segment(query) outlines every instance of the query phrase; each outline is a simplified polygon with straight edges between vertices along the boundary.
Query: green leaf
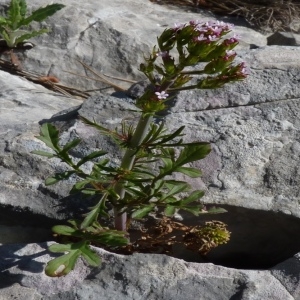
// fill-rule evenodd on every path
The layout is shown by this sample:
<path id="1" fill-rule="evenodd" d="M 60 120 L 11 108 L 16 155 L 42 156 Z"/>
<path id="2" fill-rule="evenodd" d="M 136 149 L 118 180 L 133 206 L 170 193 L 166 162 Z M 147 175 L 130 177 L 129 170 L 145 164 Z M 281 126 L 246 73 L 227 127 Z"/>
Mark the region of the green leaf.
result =
<path id="1" fill-rule="evenodd" d="M 82 229 L 84 229 L 91 225 L 93 222 L 97 220 L 99 213 L 102 214 L 106 214 L 105 209 L 105 203 L 107 195 L 108 194 L 104 194 L 98 204 L 94 206 L 92 210 L 87 214 L 80 227 Z"/>
<path id="2" fill-rule="evenodd" d="M 29 33 L 23 34 L 15 39 L 15 40 L 14 44 L 17 45 L 22 42 L 30 39 L 31 38 L 42 34 L 45 33 L 49 32 L 49 30 L 47 29 L 39 29 L 41 30 L 31 32 Z"/>
<path id="3" fill-rule="evenodd" d="M 211 148 L 209 143 L 190 143 L 192 144 L 187 144 L 181 152 L 175 164 L 178 166 L 181 166 L 188 163 L 202 159 L 207 156 L 210 152 Z"/>
<path id="4" fill-rule="evenodd" d="M 74 269 L 77 260 L 80 256 L 81 253 L 80 250 L 73 250 L 66 254 L 52 260 L 47 263 L 45 270 L 46 275 L 50 276 L 51 277 L 60 277 L 66 275 L 71 271 Z"/>
<path id="5" fill-rule="evenodd" d="M 165 186 L 169 189 L 169 192 L 163 195 L 162 200 L 164 199 L 185 191 L 189 188 L 189 186 L 186 182 L 169 180 L 165 182 Z"/>
<path id="6" fill-rule="evenodd" d="M 171 217 L 175 214 L 176 210 L 177 209 L 173 206 L 168 205 L 165 209 L 164 212 L 164 213 L 167 217 Z"/>
<path id="7" fill-rule="evenodd" d="M 90 160 L 100 157 L 108 153 L 104 151 L 95 151 L 91 153 L 83 158 L 78 162 L 76 166 L 78 167 Z"/>
<path id="8" fill-rule="evenodd" d="M 14 30 L 18 28 L 19 26 L 18 27 L 19 22 L 22 18 L 21 14 L 20 13 L 20 9 L 19 0 L 11 0 L 11 2 L 8 10 L 7 13 L 9 20 L 11 23 L 11 29 Z"/>
<path id="9" fill-rule="evenodd" d="M 212 214 L 226 213 L 228 211 L 222 208 L 214 207 L 211 208 L 207 210 L 207 213 Z"/>
<path id="10" fill-rule="evenodd" d="M 160 142 L 158 143 L 160 144 L 164 144 L 169 141 L 172 140 L 177 137 L 182 136 L 181 132 L 184 130 L 185 126 L 182 126 L 173 133 L 169 135 L 161 137 L 162 138 Z"/>
<path id="11" fill-rule="evenodd" d="M 23 19 L 25 17 L 27 10 L 27 5 L 25 0 L 19 0 L 20 11 L 20 15 L 22 16 Z"/>
<path id="12" fill-rule="evenodd" d="M 180 209 L 187 211 L 195 215 L 196 216 L 198 216 L 202 208 L 202 206 L 190 206 L 188 207 L 180 207 Z"/>
<path id="13" fill-rule="evenodd" d="M 44 151 L 39 150 L 30 151 L 32 152 L 30 153 L 34 154 L 47 157 L 50 158 L 52 158 L 56 156 L 52 153 L 51 153 Z"/>
<path id="14" fill-rule="evenodd" d="M 72 249 L 72 244 L 53 244 L 48 247 L 48 249 L 49 251 L 55 253 L 61 253 L 69 251 Z"/>
<path id="15" fill-rule="evenodd" d="M 53 15 L 56 12 L 65 7 L 65 5 L 61 4 L 51 4 L 44 7 L 42 7 L 33 12 L 30 16 L 22 20 L 19 25 L 21 26 L 23 25 L 27 25 L 31 23 L 33 21 L 41 22 L 42 21 L 48 17 Z"/>
<path id="16" fill-rule="evenodd" d="M 91 266 L 100 266 L 101 260 L 94 251 L 92 251 L 86 241 L 81 241 L 81 242 L 64 245 L 52 245 L 49 247 L 49 251 L 56 252 L 70 252 L 68 253 L 49 261 L 45 269 L 45 274 L 52 277 L 58 277 L 63 276 L 67 274 L 74 269 L 77 259 L 82 255 Z"/>
<path id="17" fill-rule="evenodd" d="M 196 190 L 198 191 L 194 191 L 187 197 L 183 198 L 180 202 L 182 205 L 186 205 L 190 203 L 198 200 L 204 196 L 205 192 L 200 190 Z"/>
<path id="18" fill-rule="evenodd" d="M 96 267 L 100 265 L 101 263 L 101 259 L 97 253 L 93 251 L 89 248 L 81 248 L 81 253 L 84 258 L 90 266 Z"/>
<path id="19" fill-rule="evenodd" d="M 7 24 L 7 19 L 1 16 L 0 17 L 0 26 L 4 24 Z M 1 26 L 0 28 L 1 30 Z"/>
<path id="20" fill-rule="evenodd" d="M 75 236 L 79 237 L 82 236 L 82 233 L 78 230 L 66 225 L 57 225 L 53 227 L 52 226 L 52 231 L 55 233 L 62 235 L 71 236 Z"/>
<path id="21" fill-rule="evenodd" d="M 93 241 L 95 241 L 108 246 L 115 247 L 127 245 L 129 242 L 128 238 L 125 237 L 126 233 L 126 232 L 114 230 L 104 230 L 106 231 L 99 233 L 101 234 L 96 234 L 92 237 Z"/>
<path id="22" fill-rule="evenodd" d="M 147 215 L 153 210 L 155 206 L 154 204 L 150 204 L 150 205 L 145 206 L 140 209 L 135 210 L 132 214 L 131 217 L 134 219 L 141 219 Z"/>
<path id="23" fill-rule="evenodd" d="M 87 180 L 83 180 L 78 182 L 74 184 L 70 192 L 70 194 L 72 194 L 76 193 L 81 190 L 85 188 L 84 187 L 88 184 L 92 182 L 91 181 L 90 179 L 85 179 Z"/>
<path id="24" fill-rule="evenodd" d="M 176 171 L 184 174 L 192 178 L 196 178 L 201 176 L 202 174 L 201 170 L 195 168 L 187 167 L 178 167 L 177 166 Z"/>
<path id="25" fill-rule="evenodd" d="M 73 140 L 68 143 L 63 147 L 62 152 L 63 152 L 67 153 L 70 149 L 74 148 L 78 145 L 80 144 L 81 140 L 82 139 L 75 139 Z"/>
<path id="26" fill-rule="evenodd" d="M 52 177 L 48 177 L 45 181 L 45 185 L 47 186 L 52 185 L 62 180 L 64 180 L 68 179 L 71 175 L 76 173 L 76 171 L 64 171 L 66 172 L 57 173 Z"/>
<path id="27" fill-rule="evenodd" d="M 1 31 L 1 35 L 6 42 L 8 46 L 9 47 L 13 47 L 13 43 L 11 46 L 10 42 L 10 38 L 8 34 L 5 30 L 5 29 Z"/>
<path id="28" fill-rule="evenodd" d="M 47 146 L 57 152 L 60 150 L 58 145 L 59 137 L 59 132 L 56 128 L 56 127 L 48 123 L 44 123 L 41 127 L 40 132 L 40 136 L 35 137 L 37 138 L 44 142 Z"/>
<path id="29" fill-rule="evenodd" d="M 19 37 L 23 35 L 27 35 L 29 31 L 23 30 L 10 31 L 6 30 L 7 35 L 7 43 L 8 47 L 13 47 L 17 45 L 17 41 L 16 41 Z"/>

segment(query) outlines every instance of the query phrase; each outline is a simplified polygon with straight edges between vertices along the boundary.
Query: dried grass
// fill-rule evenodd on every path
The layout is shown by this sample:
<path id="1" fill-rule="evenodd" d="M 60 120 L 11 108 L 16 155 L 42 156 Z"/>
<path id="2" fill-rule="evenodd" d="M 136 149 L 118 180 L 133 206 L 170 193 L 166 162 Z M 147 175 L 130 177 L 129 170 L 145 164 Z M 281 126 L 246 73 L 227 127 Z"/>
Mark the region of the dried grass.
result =
<path id="1" fill-rule="evenodd" d="M 225 15 L 238 16 L 242 17 L 251 25 L 263 31 L 272 31 L 274 32 L 278 30 L 285 31 L 293 31 L 289 25 L 294 21 L 300 21 L 300 0 L 222 0 L 224 1 L 216 0 L 149 0 L 152 2 L 159 4 L 166 4 L 187 7 L 206 9 L 216 14 Z"/>

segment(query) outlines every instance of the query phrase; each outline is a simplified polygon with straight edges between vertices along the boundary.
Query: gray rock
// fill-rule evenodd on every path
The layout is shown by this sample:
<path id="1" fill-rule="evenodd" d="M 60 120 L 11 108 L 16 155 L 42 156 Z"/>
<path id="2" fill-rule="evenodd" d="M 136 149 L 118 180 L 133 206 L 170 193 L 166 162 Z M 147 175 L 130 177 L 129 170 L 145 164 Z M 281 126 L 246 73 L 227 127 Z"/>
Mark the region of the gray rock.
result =
<path id="1" fill-rule="evenodd" d="M 268 36 L 267 41 L 268 41 L 268 45 L 276 45 L 295 46 L 299 46 L 299 34 L 294 33 L 292 32 L 288 32 L 278 31 L 272 34 L 273 35 Z"/>
<path id="2" fill-rule="evenodd" d="M 44 21 L 42 26 L 51 28 L 51 32 L 32 39 L 36 47 L 19 55 L 24 68 L 28 71 L 36 72 L 42 75 L 53 75 L 60 79 L 62 83 L 86 90 L 103 88 L 107 85 L 80 77 L 67 72 L 95 77 L 89 71 L 85 71 L 78 60 L 82 61 L 97 72 L 133 80 L 140 80 L 144 78 L 138 70 L 140 64 L 143 60 L 143 53 L 149 53 L 157 42 L 156 38 L 168 26 L 173 26 L 175 22 L 183 23 L 198 19 L 205 21 L 217 19 L 206 11 L 199 13 L 186 12 L 178 8 L 156 5 L 147 0 L 142 3 L 137 0 L 124 1 L 120 0 L 104 0 L 100 2 L 96 0 L 91 0 L 79 3 L 74 0 L 66 0 L 62 2 L 67 6 Z M 267 42 L 265 36 L 247 27 L 236 26 L 235 33 L 240 34 L 242 41 L 240 47 L 249 49 L 250 45 L 265 46 Z M 49 3 L 49 0 L 32 0 L 28 6 L 33 9 Z M 128 83 L 116 82 L 123 87 L 128 87 Z M 40 24 L 32 24 L 35 29 L 39 28 Z M 10 1 L 5 0 L 0 6 Z M 230 18 L 230 23 L 236 20 Z"/>
<path id="3" fill-rule="evenodd" d="M 299 47 L 266 46 L 266 37 L 242 26 L 236 26 L 236 32 L 243 36 L 238 60 L 245 60 L 252 70 L 247 80 L 212 91 L 189 91 L 180 93 L 170 105 L 166 119 L 170 130 L 185 124 L 186 141 L 203 140 L 213 143 L 213 151 L 208 157 L 195 165 L 203 170 L 203 178 L 195 180 L 184 178 L 195 188 L 206 189 L 206 195 L 203 200 L 207 206 L 217 204 L 226 208 L 229 213 L 216 216 L 206 216 L 200 219 L 183 216 L 186 221 L 195 224 L 213 218 L 227 222 L 232 233 L 232 242 L 211 252 L 208 260 L 237 268 L 273 269 L 271 271 L 237 270 L 210 264 L 191 263 L 161 255 L 136 254 L 128 257 L 111 254 L 101 250 L 104 262 L 100 268 L 91 270 L 80 260 L 75 271 L 66 277 L 57 279 L 47 278 L 43 273 L 44 263 L 50 259 L 46 244 L 16 245 L 0 245 L 0 270 L 0 299 L 12 299 L 21 295 L 28 299 L 102 299 L 117 299 L 193 299 L 203 295 L 203 299 L 299 299 L 298 256 L 292 256 L 300 250 L 299 242 L 294 237 L 298 235 L 299 221 L 299 124 Z M 50 160 L 31 154 L 32 150 L 48 150 L 37 138 L 40 123 L 50 121 L 59 127 L 63 144 L 75 137 L 83 138 L 83 143 L 71 153 L 76 160 L 91 151 L 100 148 L 109 152 L 113 163 L 119 163 L 121 153 L 108 138 L 99 136 L 98 132 L 86 126 L 77 117 L 81 115 L 96 120 L 106 126 L 115 127 L 123 117 L 134 121 L 135 114 L 130 111 L 133 100 L 120 92 L 113 98 L 99 93 L 85 101 L 58 95 L 38 85 L 0 71 L 1 100 L 0 109 L 0 243 L 44 241 L 49 241 L 50 227 L 54 224 L 85 212 L 80 196 L 68 197 L 74 178 L 46 188 L 44 179 L 55 172 L 63 170 L 67 167 L 57 160 Z M 186 22 L 192 19 L 209 20 L 213 17 L 206 12 L 198 14 L 134 0 L 87 1 L 79 4 L 73 0 L 65 0 L 66 7 L 43 23 L 51 28 L 52 32 L 34 39 L 36 47 L 19 55 L 24 69 L 40 74 L 57 76 L 62 83 L 82 89 L 103 88 L 105 84 L 80 78 L 64 71 L 86 74 L 76 60 L 81 60 L 99 72 L 135 80 L 144 80 L 138 69 L 144 53 L 148 53 L 165 27 L 177 22 Z M 45 0 L 32 0 L 29 7 L 36 7 L 49 3 Z M 262 48 L 250 50 L 250 43 Z M 84 199 L 87 205 L 94 199 Z M 4 6 L 10 1 L 3 1 L 0 6 Z M 125 89 L 129 84 L 121 84 Z"/>
<path id="4" fill-rule="evenodd" d="M 79 300 L 90 299 L 113 300 L 119 298 L 131 300 L 158 299 L 200 299 L 239 299 L 243 300 L 254 299 L 286 300 L 299 299 L 296 290 L 299 286 L 299 277 L 286 277 L 282 283 L 277 278 L 275 271 L 237 270 L 214 265 L 209 263 L 205 264 L 190 263 L 163 255 L 137 254 L 129 256 L 116 255 L 97 248 L 93 248 L 102 258 L 102 265 L 98 268 L 91 270 L 80 260 L 73 272 L 64 277 L 58 278 L 49 278 L 42 273 L 45 262 L 49 260 L 49 255 L 45 250 L 47 244 L 37 244 L 6 246 L 0 246 L 0 255 L 6 259 L 0 262 L 0 268 L 6 270 L 1 276 L 1 295 L 8 295 L 7 300 L 13 299 L 20 294 L 20 288 L 11 289 L 10 284 L 22 285 L 22 292 L 31 293 L 31 299 L 63 300 L 75 298 Z M 279 269 L 283 269 L 289 272 L 292 266 L 283 262 Z M 6 276 L 7 272 L 11 276 Z"/>

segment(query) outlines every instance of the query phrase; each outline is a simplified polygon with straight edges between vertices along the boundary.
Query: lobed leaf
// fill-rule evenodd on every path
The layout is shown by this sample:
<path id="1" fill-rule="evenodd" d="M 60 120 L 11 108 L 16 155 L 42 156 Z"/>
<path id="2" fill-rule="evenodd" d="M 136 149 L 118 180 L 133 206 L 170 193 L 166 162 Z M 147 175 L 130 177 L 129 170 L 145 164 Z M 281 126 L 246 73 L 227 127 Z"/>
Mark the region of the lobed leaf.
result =
<path id="1" fill-rule="evenodd" d="M 20 14 L 23 19 L 26 15 L 27 9 L 27 7 L 26 0 L 19 0 Z"/>
<path id="2" fill-rule="evenodd" d="M 71 251 L 67 254 L 63 255 L 52 260 L 47 263 L 45 270 L 46 275 L 50 276 L 51 277 L 60 277 L 66 275 L 71 271 L 74 269 L 77 260 L 80 256 L 81 253 L 80 250 L 75 250 Z"/>
<path id="3" fill-rule="evenodd" d="M 20 11 L 20 7 L 19 0 L 11 0 L 11 2 L 8 10 L 7 13 L 8 18 L 11 25 L 11 29 L 14 30 L 21 26 L 17 26 L 22 18 Z"/>
<path id="4" fill-rule="evenodd" d="M 96 267 L 100 265 L 101 263 L 101 259 L 95 251 L 92 251 L 88 246 L 85 248 L 81 248 L 81 254 L 83 257 L 87 262 L 90 266 Z"/>
<path id="5" fill-rule="evenodd" d="M 23 26 L 28 25 L 33 21 L 41 22 L 42 21 L 48 17 L 53 15 L 56 12 L 65 7 L 65 5 L 61 4 L 51 4 L 44 7 L 42 7 L 33 12 L 30 16 L 22 20 L 19 24 L 19 26 Z"/>
<path id="6" fill-rule="evenodd" d="M 82 255 L 84 258 L 90 265 L 95 267 L 101 265 L 101 259 L 95 252 L 91 250 L 87 242 L 82 240 L 81 242 L 64 245 L 52 245 L 49 247 L 49 251 L 54 252 L 68 252 L 68 253 L 54 259 L 49 262 L 48 263 L 45 269 L 46 274 L 51 277 L 58 277 L 63 276 L 67 274 L 74 269 L 77 259 Z"/>

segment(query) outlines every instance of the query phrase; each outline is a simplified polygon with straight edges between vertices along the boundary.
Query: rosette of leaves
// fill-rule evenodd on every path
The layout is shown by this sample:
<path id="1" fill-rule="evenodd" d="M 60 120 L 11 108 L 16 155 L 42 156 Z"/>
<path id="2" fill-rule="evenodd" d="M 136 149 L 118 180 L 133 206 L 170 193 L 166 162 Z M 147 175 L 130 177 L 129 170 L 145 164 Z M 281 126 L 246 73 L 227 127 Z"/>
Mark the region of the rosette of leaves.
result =
<path id="1" fill-rule="evenodd" d="M 27 5 L 25 0 L 11 0 L 10 6 L 9 6 L 6 17 L 0 15 L 0 36 L 6 41 L 8 48 L 14 48 L 20 43 L 33 37 L 49 32 L 49 30 L 45 28 L 38 30 L 34 30 L 32 31 L 23 29 L 30 25 L 33 21 L 40 22 L 42 21 L 64 7 L 64 4 L 51 4 L 33 11 L 31 15 L 27 16 Z"/>

